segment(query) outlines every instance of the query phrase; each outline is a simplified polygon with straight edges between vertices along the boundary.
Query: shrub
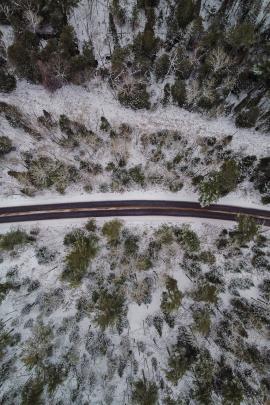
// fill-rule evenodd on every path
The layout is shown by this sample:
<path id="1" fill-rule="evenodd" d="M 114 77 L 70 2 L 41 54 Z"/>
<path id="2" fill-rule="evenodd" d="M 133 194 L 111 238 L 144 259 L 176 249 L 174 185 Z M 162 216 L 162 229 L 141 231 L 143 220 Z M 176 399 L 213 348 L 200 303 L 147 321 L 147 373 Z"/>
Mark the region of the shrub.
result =
<path id="1" fill-rule="evenodd" d="M 140 62 L 143 61 L 146 57 L 146 61 L 149 65 L 151 62 L 151 57 L 153 57 L 156 53 L 157 49 L 158 41 L 155 37 L 155 35 L 154 31 L 151 26 L 149 26 L 146 22 L 146 25 L 144 31 L 139 33 L 135 39 L 133 45 L 133 49 L 135 56 L 136 60 Z"/>
<path id="2" fill-rule="evenodd" d="M 126 65 L 125 63 L 126 59 L 129 54 L 129 52 L 127 48 L 124 48 L 116 47 L 112 53 L 111 62 L 112 71 L 115 76 L 119 75 L 124 69 Z"/>
<path id="3" fill-rule="evenodd" d="M 113 15 L 115 16 L 119 25 L 124 25 L 126 21 L 126 16 L 125 9 L 120 5 L 119 0 L 112 0 L 112 5 L 111 7 Z"/>
<path id="4" fill-rule="evenodd" d="M 34 325 L 32 337 L 27 340 L 22 354 L 22 360 L 28 369 L 32 370 L 34 368 L 42 370 L 47 359 L 52 353 L 52 346 L 53 332 L 50 326 L 46 325 L 42 322 L 38 322 Z"/>
<path id="5" fill-rule="evenodd" d="M 197 289 L 192 292 L 191 295 L 192 296 L 194 300 L 199 301 L 207 302 L 216 305 L 218 301 L 218 290 L 216 286 L 212 284 L 203 282 L 199 285 Z"/>
<path id="6" fill-rule="evenodd" d="M 98 239 L 96 236 L 92 235 L 88 237 L 83 234 L 77 238 L 73 244 L 72 249 L 67 255 L 65 259 L 66 264 L 66 268 L 62 275 L 62 279 L 69 281 L 71 284 L 76 285 L 81 281 L 86 272 L 91 260 L 94 259 L 98 251 Z"/>
<path id="7" fill-rule="evenodd" d="M 120 103 L 126 107 L 130 107 L 136 110 L 137 109 L 145 109 L 143 108 L 149 109 L 150 107 L 149 95 L 147 91 L 146 84 L 137 82 L 130 84 L 125 84 L 122 89 L 118 92 L 118 99 Z"/>
<path id="8" fill-rule="evenodd" d="M 199 332 L 200 334 L 204 336 L 208 336 L 210 331 L 211 325 L 211 319 L 209 311 L 207 308 L 202 309 L 204 310 L 199 310 L 194 312 L 193 315 L 194 323 L 194 330 Z"/>
<path id="9" fill-rule="evenodd" d="M 171 87 L 171 94 L 174 102 L 178 104 L 178 106 L 182 107 L 186 102 L 187 95 L 186 94 L 186 89 L 184 81 L 177 79 L 173 85 Z"/>
<path id="10" fill-rule="evenodd" d="M 15 247 L 24 245 L 33 241 L 33 237 L 29 236 L 26 232 L 18 228 L 19 229 L 12 230 L 3 235 L 0 235 L 0 245 L 1 249 L 10 251 L 14 249 Z"/>
<path id="11" fill-rule="evenodd" d="M 85 227 L 87 231 L 91 232 L 95 232 L 97 229 L 97 225 L 95 219 L 91 219 L 86 223 Z"/>
<path id="12" fill-rule="evenodd" d="M 170 355 L 168 360 L 168 364 L 169 370 L 167 370 L 166 375 L 167 379 L 175 385 L 179 384 L 177 383 L 191 367 L 194 362 L 195 362 L 199 352 L 196 346 L 191 342 L 189 338 L 185 333 L 183 336 L 180 330 L 177 339 L 177 343 L 172 347 L 172 351 Z"/>
<path id="13" fill-rule="evenodd" d="M 12 150 L 12 143 L 11 139 L 6 136 L 0 136 L 0 156 L 2 156 L 11 152 Z"/>
<path id="14" fill-rule="evenodd" d="M 36 55 L 38 50 L 37 45 L 38 45 L 33 39 L 30 35 L 36 35 L 27 32 L 24 38 L 19 39 L 11 45 L 8 49 L 8 57 L 10 61 L 15 67 L 18 75 L 32 82 L 36 83 L 40 81 L 40 76 L 35 66 L 36 62 Z"/>
<path id="15" fill-rule="evenodd" d="M 18 343 L 18 337 L 14 334 L 13 336 L 10 331 L 6 331 L 5 328 L 5 326 L 1 320 L 0 322 L 0 329 L 1 327 L 0 334 L 0 360 L 2 361 L 6 353 L 7 348 L 13 346 Z"/>
<path id="16" fill-rule="evenodd" d="M 37 405 L 41 405 L 44 403 L 42 399 L 41 398 L 43 391 L 44 387 L 44 383 L 42 379 L 38 378 L 34 379 L 31 379 L 27 381 L 22 390 L 21 405 L 30 405 L 34 404 Z"/>
<path id="17" fill-rule="evenodd" d="M 176 192 L 180 191 L 183 187 L 184 186 L 182 182 L 179 180 L 174 180 L 176 181 L 171 181 L 169 184 L 169 190 L 172 192 Z"/>
<path id="18" fill-rule="evenodd" d="M 138 236 L 134 235 L 128 235 L 124 243 L 125 255 L 129 256 L 133 256 L 138 252 L 139 248 L 138 242 L 139 240 Z"/>
<path id="19" fill-rule="evenodd" d="M 110 326 L 117 326 L 121 320 L 121 319 L 126 313 L 125 298 L 123 294 L 119 291 L 113 292 L 109 292 L 106 290 L 100 291 L 100 294 L 96 306 L 98 313 L 95 320 L 97 323 L 103 330 Z"/>
<path id="20" fill-rule="evenodd" d="M 227 37 L 226 39 L 228 43 L 235 51 L 241 49 L 248 50 L 255 43 L 256 39 L 255 28 L 253 24 L 246 22 L 248 23 L 243 23 L 235 26 L 228 32 Z"/>
<path id="21" fill-rule="evenodd" d="M 223 163 L 219 172 L 212 173 L 210 177 L 206 180 L 200 182 L 199 187 L 200 196 L 199 199 L 200 203 L 204 206 L 208 205 L 215 201 L 217 201 L 219 197 L 224 196 L 235 189 L 237 185 L 239 180 L 240 174 L 239 166 L 235 160 L 231 159 L 232 160 L 227 160 Z"/>
<path id="22" fill-rule="evenodd" d="M 145 181 L 145 176 L 142 167 L 142 165 L 138 165 L 129 169 L 128 173 L 131 179 L 134 183 L 139 184 L 142 186 L 143 186 Z"/>
<path id="23" fill-rule="evenodd" d="M 101 116 L 101 119 L 100 130 L 107 132 L 109 132 L 111 130 L 111 126 L 109 122 L 106 118 L 107 117 Z"/>
<path id="24" fill-rule="evenodd" d="M 0 92 L 8 93 L 14 91 L 12 90 L 16 89 L 16 80 L 14 76 L 2 69 L 0 69 Z"/>
<path id="25" fill-rule="evenodd" d="M 241 215 L 239 215 L 238 219 L 238 223 L 235 231 L 234 236 L 237 242 L 241 245 L 251 241 L 255 239 L 258 235 L 259 230 L 260 228 L 255 219 L 249 216 Z"/>
<path id="26" fill-rule="evenodd" d="M 145 256 L 141 255 L 138 260 L 137 263 L 138 269 L 142 271 L 146 271 L 150 269 L 153 265 L 152 261 L 151 260 L 148 256 Z"/>
<path id="27" fill-rule="evenodd" d="M 20 287 L 20 285 L 16 285 L 10 282 L 6 282 L 4 283 L 0 283 L 0 305 L 2 301 L 11 289 L 15 291 L 19 289 Z"/>
<path id="28" fill-rule="evenodd" d="M 153 405 L 157 404 L 158 398 L 158 388 L 155 382 L 148 381 L 142 380 L 138 380 L 133 384 L 132 395 L 132 399 L 136 404 L 141 405 Z"/>
<path id="29" fill-rule="evenodd" d="M 166 245 L 170 245 L 174 240 L 174 235 L 172 227 L 167 225 L 162 225 L 155 233 L 156 236 L 161 245 L 165 244 Z"/>
<path id="30" fill-rule="evenodd" d="M 194 397 L 200 404 L 207 405 L 212 404 L 212 393 L 214 378 L 214 368 L 215 364 L 208 350 L 202 350 L 200 354 L 198 362 L 195 364 L 194 368 L 195 386 Z"/>
<path id="31" fill-rule="evenodd" d="M 108 243 L 114 246 L 118 244 L 120 240 L 120 233 L 123 226 L 122 222 L 116 219 L 110 221 L 105 223 L 102 228 L 102 233 L 106 238 Z"/>
<path id="32" fill-rule="evenodd" d="M 192 21 L 195 16 L 196 6 L 194 1 L 192 0 L 182 0 L 180 3 L 179 1 L 175 12 L 176 20 L 178 28 L 184 28 Z"/>
<path id="33" fill-rule="evenodd" d="M 177 237 L 177 240 L 186 251 L 193 252 L 198 251 L 200 248 L 200 241 L 198 237 L 195 232 L 190 229 L 189 226 L 185 225 L 181 228 L 176 228 L 175 232 Z"/>
<path id="34" fill-rule="evenodd" d="M 256 126 L 255 125 L 260 113 L 260 109 L 259 108 L 255 106 L 256 107 L 251 107 L 250 109 L 242 111 L 236 116 L 235 123 L 237 127 L 246 128 L 250 128 L 254 126 Z"/>
<path id="35" fill-rule="evenodd" d="M 178 58 L 175 63 L 175 73 L 177 78 L 183 80 L 184 80 L 188 79 L 192 71 L 193 67 L 188 57 L 185 56 L 180 53 L 179 52 Z"/>
<path id="36" fill-rule="evenodd" d="M 164 79 L 169 70 L 170 60 L 168 54 L 165 53 L 158 58 L 157 59 L 155 63 L 155 73 L 158 80 L 160 80 Z"/>
<path id="37" fill-rule="evenodd" d="M 215 263 L 216 261 L 215 255 L 213 254 L 209 251 L 204 251 L 200 253 L 199 258 L 200 261 L 206 264 L 210 264 L 211 265 Z"/>
<path id="38" fill-rule="evenodd" d="M 223 403 L 233 405 L 240 405 L 243 400 L 243 390 L 241 384 L 239 380 L 230 367 L 222 363 L 222 360 L 219 364 L 219 370 L 215 377 L 215 384 L 218 388 L 219 392 L 223 398 Z"/>
<path id="39" fill-rule="evenodd" d="M 254 185 L 255 189 L 257 189 L 263 194 L 265 193 L 269 200 L 270 180 L 270 157 L 265 157 L 261 159 L 260 160 L 254 172 Z"/>
<path id="40" fill-rule="evenodd" d="M 167 275 L 166 282 L 166 290 L 168 291 L 163 292 L 162 297 L 161 305 L 160 307 L 163 313 L 170 313 L 177 310 L 181 304 L 182 298 L 183 298 L 183 294 L 179 291 L 176 280 L 168 276 Z"/>
<path id="41" fill-rule="evenodd" d="M 72 57 L 78 55 L 79 51 L 78 50 L 78 41 L 73 27 L 68 25 L 65 25 L 63 29 L 60 36 L 59 43 L 59 47 L 62 55 L 64 59 L 67 59 Z"/>

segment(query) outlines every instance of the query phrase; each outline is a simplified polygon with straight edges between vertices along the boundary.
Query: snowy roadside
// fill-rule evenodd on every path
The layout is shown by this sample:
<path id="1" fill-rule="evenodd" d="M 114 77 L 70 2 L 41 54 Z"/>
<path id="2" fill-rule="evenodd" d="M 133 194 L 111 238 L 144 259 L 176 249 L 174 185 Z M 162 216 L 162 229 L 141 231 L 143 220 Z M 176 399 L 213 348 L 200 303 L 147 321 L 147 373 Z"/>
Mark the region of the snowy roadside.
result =
<path id="1" fill-rule="evenodd" d="M 197 202 L 198 200 L 196 194 L 189 191 L 182 190 L 176 193 L 172 193 L 165 191 L 153 191 L 135 191 L 120 193 L 101 193 L 103 192 L 89 194 L 87 193 L 69 193 L 64 195 L 60 195 L 52 192 L 45 193 L 36 197 L 27 197 L 19 195 L 11 196 L 7 198 L 0 198 L 0 207 L 18 206 L 40 204 L 53 204 L 71 202 L 105 201 L 134 200 L 157 200 L 180 201 L 186 201 Z M 240 197 L 239 193 L 235 192 L 230 195 L 223 198 L 218 201 L 218 204 L 223 204 L 242 207 L 263 209 L 270 211 L 270 206 L 263 206 L 253 201 L 251 197 Z"/>

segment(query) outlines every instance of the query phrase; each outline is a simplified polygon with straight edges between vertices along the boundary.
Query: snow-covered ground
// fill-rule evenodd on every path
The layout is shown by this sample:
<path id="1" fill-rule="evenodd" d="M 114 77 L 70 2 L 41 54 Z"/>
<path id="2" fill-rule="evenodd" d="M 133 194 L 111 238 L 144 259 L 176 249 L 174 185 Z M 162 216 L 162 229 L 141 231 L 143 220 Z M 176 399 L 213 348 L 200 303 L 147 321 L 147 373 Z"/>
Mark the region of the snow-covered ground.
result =
<path id="1" fill-rule="evenodd" d="M 15 249 L 14 253 L 2 252 L 2 261 L 0 265 L 1 283 L 8 282 L 15 287 L 2 296 L 1 313 L 4 329 L 21 335 L 18 342 L 4 349 L 4 361 L 7 380 L 3 379 L 0 396 L 5 403 L 18 404 L 24 385 L 36 378 L 36 368 L 31 368 L 26 361 L 30 353 L 40 353 L 42 368 L 52 363 L 59 366 L 62 377 L 54 389 L 52 403 L 56 404 L 60 397 L 66 404 L 81 403 L 89 397 L 91 404 L 99 404 L 110 397 L 110 404 L 131 403 L 132 383 L 143 376 L 142 369 L 147 380 L 159 382 L 168 368 L 168 360 L 179 332 L 184 326 L 195 346 L 208 351 L 216 362 L 223 353 L 238 374 L 248 365 L 243 361 L 236 363 L 237 356 L 223 348 L 220 339 L 220 323 L 228 310 L 232 311 L 230 301 L 239 295 L 252 303 L 261 296 L 258 287 L 262 280 L 265 270 L 250 266 L 251 250 L 243 249 L 240 257 L 231 247 L 222 252 L 217 249 L 215 242 L 223 228 L 233 229 L 228 223 L 204 221 L 186 221 L 200 238 L 200 251 L 210 251 L 215 257 L 215 263 L 205 264 L 193 260 L 186 251 L 173 240 L 168 244 L 164 242 L 153 258 L 153 267 L 146 271 L 137 270 L 136 260 L 147 251 L 147 246 L 163 235 L 164 230 L 183 226 L 183 220 L 172 221 L 160 218 L 123 218 L 122 222 L 125 229 L 121 237 L 122 242 L 116 248 L 110 248 L 99 229 L 109 220 L 97 219 L 100 250 L 80 284 L 74 288 L 60 278 L 65 266 L 65 257 L 71 248 L 63 245 L 64 235 L 76 228 L 82 229 L 88 220 L 47 221 L 36 224 L 24 224 L 21 228 L 28 232 L 35 231 L 36 242 Z M 123 329 L 119 333 L 113 326 L 102 331 L 95 322 L 98 311 L 90 306 L 92 293 L 102 286 L 113 291 L 120 279 L 124 280 L 124 288 L 127 311 L 123 319 Z M 183 297 L 180 307 L 173 315 L 175 326 L 170 328 L 164 320 L 160 306 L 168 275 L 174 278 Z M 215 274 L 223 283 L 218 289 L 218 304 L 193 301 L 192 295 L 207 273 Z M 166 391 L 175 399 L 180 395 L 187 395 L 190 389 L 196 387 L 196 381 L 189 370 L 176 386 L 166 381 Z M 203 336 L 196 329 L 192 313 L 205 308 L 210 312 L 210 330 L 207 336 Z M 266 342 L 263 329 L 249 329 L 249 337 L 242 344 L 256 345 L 259 350 L 264 350 Z M 127 257 L 124 252 L 126 235 L 135 235 L 138 239 L 139 252 Z M 40 339 L 35 331 L 41 322 L 50 328 L 51 334 L 47 343 L 47 338 Z M 43 263 L 38 262 L 37 252 L 44 247 L 53 255 Z M 253 369 L 247 380 L 256 386 L 258 376 Z M 1 234 L 15 229 L 13 225 L 0 225 Z M 228 345 L 238 347 L 237 338 L 224 338 Z M 248 286 L 233 287 L 238 282 L 249 278 Z M 49 393 L 44 385 L 43 399 L 48 400 Z M 119 370 L 121 361 L 125 364 L 122 375 Z M 215 403 L 220 404 L 218 397 L 214 393 Z M 161 389 L 159 398 L 162 404 L 163 393 Z M 157 369 L 152 368 L 153 363 L 157 362 Z M 12 379 L 10 366 L 12 360 Z M 49 352 L 48 344 L 52 346 Z"/>
<path id="2" fill-rule="evenodd" d="M 78 152 L 68 149 L 59 147 L 54 141 L 54 135 L 46 131 L 37 124 L 36 119 L 46 110 L 52 115 L 53 119 L 58 120 L 61 114 L 65 114 L 70 118 L 83 124 L 88 128 L 100 134 L 99 128 L 101 116 L 105 116 L 113 128 L 117 128 L 123 123 L 128 124 L 132 129 L 132 137 L 128 152 L 130 161 L 134 164 L 147 164 L 147 156 L 141 152 L 140 140 L 143 135 L 162 130 L 178 131 L 192 148 L 198 149 L 197 143 L 199 139 L 206 136 L 214 137 L 218 140 L 229 136 L 233 136 L 230 148 L 236 153 L 242 155 L 256 155 L 258 158 L 269 154 L 270 148 L 269 137 L 265 134 L 250 130 L 240 130 L 236 128 L 229 118 L 217 118 L 209 119 L 197 114 L 172 106 L 151 111 L 135 111 L 124 108 L 118 103 L 106 85 L 99 82 L 93 82 L 86 88 L 75 86 L 68 86 L 64 87 L 53 94 L 48 93 L 43 87 L 28 84 L 24 81 L 20 81 L 16 90 L 9 95 L 4 97 L 0 95 L 0 100 L 16 106 L 26 115 L 33 125 L 42 135 L 42 139 L 38 141 L 20 129 L 11 128 L 5 120 L 1 120 L 1 133 L 8 133 L 16 148 L 16 153 L 11 152 L 11 158 L 8 162 L 2 161 L 2 196 L 0 196 L 0 205 L 5 206 L 9 204 L 24 204 L 24 198 L 20 191 L 18 182 L 7 175 L 7 171 L 13 169 L 23 169 L 20 153 L 33 150 L 38 154 L 48 154 L 53 157 L 70 163 L 79 157 Z M 79 183 L 68 187 L 65 196 L 60 196 L 48 191 L 38 192 L 35 198 L 25 198 L 30 203 L 46 201 L 69 201 L 129 198 L 152 198 L 184 200 L 193 201 L 199 199 L 192 187 L 184 179 L 184 186 L 182 190 L 174 194 L 160 190 L 159 186 L 151 187 L 147 186 L 147 190 L 140 190 L 137 185 L 135 192 L 127 193 L 103 193 L 85 193 Z M 250 184 L 241 183 L 235 191 L 218 202 L 239 206 L 256 207 L 260 206 L 260 197 Z M 93 152 L 89 149 L 92 163 L 104 163 L 110 160 L 110 143 Z M 105 179 L 104 174 L 99 178 L 97 185 L 102 183 Z M 168 157 L 173 154 L 174 148 L 169 153 Z M 164 171 L 161 164 L 158 171 Z"/>

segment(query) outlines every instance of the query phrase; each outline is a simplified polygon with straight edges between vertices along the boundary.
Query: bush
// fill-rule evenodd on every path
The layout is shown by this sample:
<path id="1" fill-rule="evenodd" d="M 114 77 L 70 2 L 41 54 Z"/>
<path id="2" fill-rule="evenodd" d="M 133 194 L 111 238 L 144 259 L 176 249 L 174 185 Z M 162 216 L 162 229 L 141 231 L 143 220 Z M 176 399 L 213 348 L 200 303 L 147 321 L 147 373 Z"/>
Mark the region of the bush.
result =
<path id="1" fill-rule="evenodd" d="M 139 270 L 143 271 L 147 271 L 148 270 L 153 266 L 153 264 L 151 260 L 148 256 L 145 256 L 141 255 L 138 260 L 137 262 L 137 266 Z"/>
<path id="2" fill-rule="evenodd" d="M 169 369 L 166 373 L 167 379 L 175 385 L 177 385 L 179 381 L 184 375 L 191 367 L 194 362 L 195 362 L 198 355 L 199 351 L 186 335 L 186 332 L 183 336 L 180 329 L 177 339 L 177 343 L 172 347 L 172 352 L 169 357 L 168 361 L 168 365 Z"/>
<path id="3" fill-rule="evenodd" d="M 178 106 L 182 107 L 186 102 L 187 97 L 186 93 L 186 89 L 184 81 L 177 79 L 173 85 L 171 87 L 171 94 L 174 102 L 178 104 Z"/>
<path id="4" fill-rule="evenodd" d="M 69 281 L 71 284 L 76 285 L 81 281 L 85 274 L 89 265 L 91 260 L 94 259 L 98 251 L 98 239 L 95 235 L 87 236 L 83 234 L 79 237 L 77 237 L 73 244 L 72 249 L 68 254 L 65 259 L 66 264 L 66 268 L 62 275 L 62 279 Z"/>
<path id="5" fill-rule="evenodd" d="M 16 80 L 14 76 L 2 69 L 0 69 L 0 92 L 8 93 L 11 92 L 16 89 Z"/>
<path id="6" fill-rule="evenodd" d="M 19 39 L 11 45 L 8 49 L 8 57 L 10 61 L 15 67 L 18 75 L 32 82 L 37 83 L 40 81 L 40 75 L 36 67 L 36 60 L 38 49 L 38 44 L 35 39 L 32 38 L 33 33 L 26 32 L 23 38 Z"/>
<path id="7" fill-rule="evenodd" d="M 194 330 L 199 332 L 202 336 L 208 336 L 210 331 L 211 325 L 211 319 L 209 311 L 207 308 L 202 309 L 204 310 L 195 311 L 193 314 L 194 323 Z"/>
<path id="8" fill-rule="evenodd" d="M 189 226 L 185 225 L 181 228 L 176 228 L 175 232 L 176 234 L 177 240 L 186 251 L 193 252 L 198 251 L 200 248 L 200 240 L 195 232 L 190 229 Z"/>
<path id="9" fill-rule="evenodd" d="M 255 219 L 249 216 L 241 215 L 239 215 L 238 219 L 238 223 L 235 231 L 234 236 L 237 242 L 241 245 L 251 241 L 255 239 L 258 235 L 259 230 L 260 228 Z"/>
<path id="10" fill-rule="evenodd" d="M 270 157 L 265 157 L 261 159 L 260 160 L 254 172 L 254 179 L 253 177 L 254 183 L 254 187 L 259 190 L 261 194 L 266 194 L 266 198 L 269 202 L 270 178 Z"/>
<path id="11" fill-rule="evenodd" d="M 118 326 L 121 320 L 126 313 L 125 298 L 123 294 L 119 291 L 113 292 L 108 292 L 106 289 L 105 291 L 101 291 L 96 306 L 98 313 L 95 319 L 98 325 L 104 330 L 110 326 Z"/>
<path id="12" fill-rule="evenodd" d="M 112 71 L 115 76 L 119 75 L 124 69 L 126 65 L 125 63 L 126 59 L 129 54 L 129 52 L 127 48 L 124 48 L 116 47 L 112 53 L 111 62 Z"/>
<path id="13" fill-rule="evenodd" d="M 12 230 L 3 235 L 0 235 L 0 248 L 4 250 L 8 250 L 9 251 L 14 249 L 15 247 L 24 245 L 28 243 L 30 243 L 34 240 L 33 237 L 29 236 L 26 232 L 18 228 L 19 229 L 13 230 Z"/>
<path id="14" fill-rule="evenodd" d="M 169 70 L 170 60 L 168 54 L 165 53 L 158 58 L 157 59 L 155 63 L 155 73 L 158 80 L 160 80 L 164 79 Z"/>
<path id="15" fill-rule="evenodd" d="M 197 301 L 201 301 L 217 305 L 218 301 L 218 291 L 216 286 L 212 284 L 208 283 L 202 283 L 202 284 L 198 286 L 198 288 L 191 293 L 192 298 Z"/>
<path id="16" fill-rule="evenodd" d="M 176 280 L 168 276 L 167 275 L 166 282 L 166 290 L 168 291 L 163 292 L 162 297 L 161 306 L 160 306 L 163 313 L 170 313 L 177 310 L 181 304 L 182 298 L 183 298 L 183 294 L 179 291 Z"/>
<path id="17" fill-rule="evenodd" d="M 34 404 L 37 405 L 41 405 L 44 403 L 42 399 L 41 398 L 43 391 L 44 387 L 44 383 L 42 379 L 38 378 L 34 379 L 31 379 L 27 381 L 22 390 L 21 405 L 30 405 Z"/>
<path id="18" fill-rule="evenodd" d="M 79 54 L 78 45 L 78 41 L 73 27 L 68 25 L 66 25 L 63 29 L 61 33 L 59 41 L 59 45 L 60 51 L 64 59 L 68 59 Z"/>
<path id="19" fill-rule="evenodd" d="M 210 177 L 206 180 L 200 182 L 199 187 L 200 196 L 199 200 L 203 207 L 210 204 L 213 202 L 217 201 L 219 197 L 224 196 L 235 189 L 239 181 L 240 176 L 240 172 L 238 164 L 235 160 L 231 159 L 232 160 L 227 160 L 223 163 L 219 172 L 212 173 Z"/>
<path id="20" fill-rule="evenodd" d="M 110 221 L 105 223 L 102 228 L 102 234 L 107 238 L 107 242 L 113 246 L 117 245 L 120 241 L 120 233 L 123 226 L 122 222 L 116 219 Z"/>
<path id="21" fill-rule="evenodd" d="M 11 139 L 6 136 L 0 136 L 0 157 L 11 152 L 12 150 L 12 143 Z"/>
<path id="22" fill-rule="evenodd" d="M 195 16 L 196 6 L 194 1 L 192 0 L 183 0 L 180 2 L 178 2 L 178 6 L 176 8 L 175 15 L 178 28 L 186 28 L 187 25 L 192 21 Z"/>
<path id="23" fill-rule="evenodd" d="M 254 127 L 258 118 L 260 113 L 260 109 L 257 107 L 253 107 L 247 110 L 243 111 L 242 111 L 236 116 L 235 123 L 237 127 L 245 128 L 249 128 Z"/>
<path id="24" fill-rule="evenodd" d="M 157 404 L 158 398 L 158 388 L 155 382 L 148 381 L 142 380 L 138 380 L 133 384 L 132 395 L 132 399 L 136 404 L 141 405 L 153 405 Z"/>
<path id="25" fill-rule="evenodd" d="M 134 183 L 139 184 L 142 186 L 144 185 L 145 180 L 145 176 L 141 165 L 137 165 L 129 169 L 128 173 L 131 179 Z"/>
<path id="26" fill-rule="evenodd" d="M 241 49 L 248 50 L 255 43 L 256 39 L 256 37 L 255 28 L 253 24 L 246 22 L 248 23 L 244 23 L 237 25 L 228 32 L 227 37 L 226 39 L 228 43 L 235 51 Z"/>
<path id="27" fill-rule="evenodd" d="M 31 337 L 26 342 L 22 355 L 22 360 L 26 366 L 30 370 L 34 369 L 41 371 L 43 368 L 47 359 L 52 353 L 52 340 L 54 336 L 52 329 L 49 325 L 45 325 L 43 322 L 39 321 L 35 325 L 33 329 L 33 333 Z"/>
<path id="28" fill-rule="evenodd" d="M 145 109 L 143 108 L 149 109 L 150 107 L 149 95 L 146 88 L 146 84 L 142 83 L 140 83 L 134 82 L 136 83 L 128 84 L 124 85 L 122 89 L 118 92 L 118 99 L 121 104 L 126 107 L 130 107 L 136 110 L 137 109 Z"/>
<path id="29" fill-rule="evenodd" d="M 215 364 L 208 350 L 202 350 L 200 354 L 198 362 L 195 364 L 194 368 L 195 386 L 194 397 L 199 404 L 208 405 L 212 403 L 212 393 L 214 378 L 214 368 Z"/>

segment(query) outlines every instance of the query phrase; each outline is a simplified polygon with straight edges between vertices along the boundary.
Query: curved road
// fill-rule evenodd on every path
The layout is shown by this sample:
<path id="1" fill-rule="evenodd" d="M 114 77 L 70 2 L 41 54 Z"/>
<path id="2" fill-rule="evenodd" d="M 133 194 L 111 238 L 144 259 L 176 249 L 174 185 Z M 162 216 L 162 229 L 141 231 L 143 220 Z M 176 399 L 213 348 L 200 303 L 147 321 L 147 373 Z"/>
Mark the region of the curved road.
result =
<path id="1" fill-rule="evenodd" d="M 264 210 L 222 205 L 211 205 L 207 207 L 201 207 L 199 203 L 193 202 L 167 201 L 135 200 L 127 200 L 123 201 L 86 202 L 70 203 L 65 203 L 41 205 L 33 205 L 17 207 L 10 207 L 0 208 L 0 223 L 13 223 L 17 222 L 72 218 L 99 217 L 132 216 L 167 216 L 208 218 L 213 219 L 233 221 L 237 219 L 237 215 L 242 214 L 248 215 L 255 218 L 259 223 L 270 227 L 270 211 Z"/>

